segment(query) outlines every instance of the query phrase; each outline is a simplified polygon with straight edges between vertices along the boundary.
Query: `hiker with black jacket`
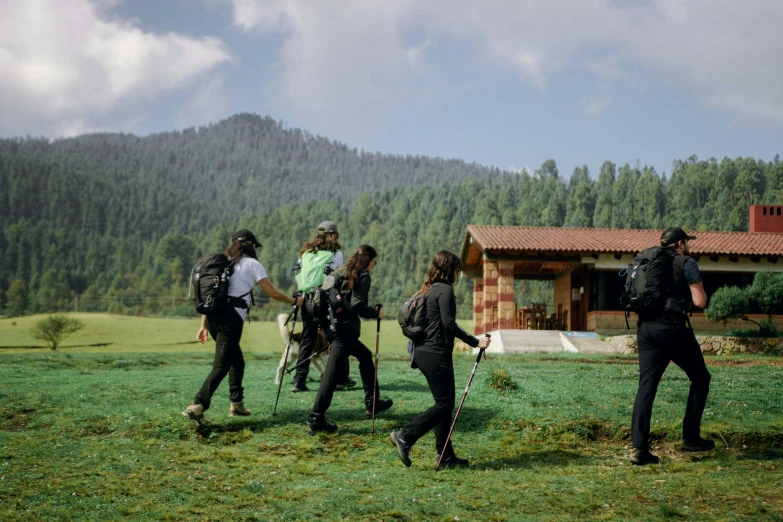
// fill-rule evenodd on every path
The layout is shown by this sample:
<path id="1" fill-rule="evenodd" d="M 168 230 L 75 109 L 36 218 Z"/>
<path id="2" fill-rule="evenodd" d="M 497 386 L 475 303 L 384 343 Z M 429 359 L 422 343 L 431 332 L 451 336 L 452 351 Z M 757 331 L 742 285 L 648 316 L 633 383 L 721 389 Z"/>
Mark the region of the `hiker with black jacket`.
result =
<path id="1" fill-rule="evenodd" d="M 352 314 L 337 326 L 337 337 L 332 341 L 331 350 L 315 401 L 309 416 L 309 426 L 311 433 L 336 431 L 337 426 L 326 421 L 325 414 L 331 403 L 338 380 L 339 368 L 350 355 L 358 359 L 360 375 L 364 390 L 365 412 L 368 417 L 372 416 L 374 393 L 381 393 L 375 385 L 375 369 L 372 352 L 360 341 L 361 325 L 360 318 L 369 319 L 380 319 L 384 317 L 383 308 L 373 308 L 368 303 L 368 296 L 371 285 L 370 273 L 375 269 L 378 260 L 376 250 L 368 245 L 362 245 L 334 275 L 335 286 L 339 288 L 343 298 L 351 304 Z M 375 413 L 381 412 L 390 408 L 394 401 L 375 398 Z"/>
<path id="2" fill-rule="evenodd" d="M 472 347 L 487 348 L 491 342 L 489 337 L 476 338 L 461 328 L 456 321 L 456 303 L 453 286 L 457 280 L 460 267 L 460 258 L 449 251 L 440 251 L 434 256 L 424 282 L 419 292 L 426 293 L 426 315 L 427 319 L 426 338 L 415 346 L 413 358 L 417 366 L 425 376 L 435 402 L 433 406 L 409 421 L 402 430 L 392 432 L 389 436 L 405 466 L 411 466 L 409 455 L 410 448 L 430 430 L 434 430 L 436 451 L 435 463 L 439 461 L 441 453 L 445 452 L 440 466 L 469 466 L 469 461 L 456 456 L 450 441 L 448 447 L 444 447 L 449 433 L 456 398 L 454 371 L 452 357 L 455 337 Z"/>
<path id="3" fill-rule="evenodd" d="M 202 315 L 200 328 L 197 334 L 197 341 L 204 344 L 208 334 L 216 341 L 216 350 L 212 369 L 191 403 L 181 415 L 196 422 L 200 427 L 209 427 L 212 423 L 204 418 L 204 412 L 209 408 L 212 396 L 227 374 L 229 378 L 230 406 L 229 416 L 245 416 L 251 413 L 243 404 L 243 389 L 242 384 L 245 364 L 240 344 L 244 323 L 252 301 L 251 294 L 257 284 L 272 299 L 292 305 L 302 306 L 302 296 L 291 297 L 276 288 L 269 279 L 264 268 L 257 258 L 256 250 L 262 246 L 251 231 L 242 228 L 233 235 L 231 245 L 223 252 L 231 262 L 231 273 L 228 283 L 229 306 L 208 315 Z"/>
<path id="4" fill-rule="evenodd" d="M 325 276 L 332 273 L 343 264 L 344 259 L 339 240 L 339 235 L 336 224 L 330 221 L 323 221 L 318 226 L 316 237 L 302 245 L 295 269 L 297 273 L 296 278 L 299 289 L 303 294 L 305 302 L 301 310 L 303 328 L 296 369 L 291 388 L 291 392 L 300 392 L 309 391 L 306 384 L 310 366 L 310 359 L 316 342 L 319 326 L 313 314 L 312 305 L 312 292 L 314 288 L 322 284 Z M 337 389 L 343 389 L 355 386 L 357 382 L 349 378 L 350 366 L 347 357 L 340 366 L 337 374 L 338 380 Z"/>
<path id="5" fill-rule="evenodd" d="M 656 310 L 640 312 L 637 328 L 640 376 L 638 389 L 632 413 L 632 440 L 634 451 L 630 461 L 636 465 L 659 463 L 659 458 L 649 451 L 650 424 L 653 404 L 659 383 L 671 360 L 686 373 L 691 382 L 683 424 L 683 451 L 707 451 L 714 448 L 714 441 L 701 438 L 700 426 L 708 395 L 711 376 L 707 369 L 698 343 L 687 319 L 687 312 L 691 303 L 702 309 L 707 306 L 707 298 L 697 263 L 690 255 L 689 241 L 697 239 L 687 234 L 680 228 L 665 229 L 661 237 L 661 248 L 654 252 L 656 256 L 665 255 L 669 260 L 663 280 L 666 304 Z M 654 286 L 656 282 L 647 280 L 647 288 Z"/>

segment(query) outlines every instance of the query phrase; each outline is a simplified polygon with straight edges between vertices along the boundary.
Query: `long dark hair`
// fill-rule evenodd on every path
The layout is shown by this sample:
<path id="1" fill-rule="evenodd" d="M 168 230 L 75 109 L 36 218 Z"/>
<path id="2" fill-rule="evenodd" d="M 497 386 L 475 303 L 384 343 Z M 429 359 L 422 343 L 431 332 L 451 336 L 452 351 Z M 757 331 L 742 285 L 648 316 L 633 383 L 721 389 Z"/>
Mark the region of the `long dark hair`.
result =
<path id="1" fill-rule="evenodd" d="M 377 252 L 371 245 L 361 245 L 340 269 L 344 269 L 344 277 L 348 284 L 348 289 L 352 290 L 359 278 L 360 272 L 368 267 L 371 261 L 377 257 Z"/>
<path id="2" fill-rule="evenodd" d="M 303 244 L 298 256 L 300 257 L 307 251 L 317 252 L 322 250 L 336 252 L 342 248 L 337 234 L 324 232 L 318 232 L 316 236 L 310 241 Z"/>
<path id="3" fill-rule="evenodd" d="M 423 284 L 419 292 L 426 292 L 434 283 L 438 282 L 450 285 L 454 284 L 457 278 L 457 274 L 461 264 L 459 257 L 453 253 L 445 250 L 437 252 L 432 260 L 431 264 Z"/>
<path id="4" fill-rule="evenodd" d="M 257 260 L 256 248 L 254 242 L 250 241 L 244 241 L 240 242 L 233 238 L 231 245 L 223 252 L 229 259 L 233 261 L 244 255 Z"/>

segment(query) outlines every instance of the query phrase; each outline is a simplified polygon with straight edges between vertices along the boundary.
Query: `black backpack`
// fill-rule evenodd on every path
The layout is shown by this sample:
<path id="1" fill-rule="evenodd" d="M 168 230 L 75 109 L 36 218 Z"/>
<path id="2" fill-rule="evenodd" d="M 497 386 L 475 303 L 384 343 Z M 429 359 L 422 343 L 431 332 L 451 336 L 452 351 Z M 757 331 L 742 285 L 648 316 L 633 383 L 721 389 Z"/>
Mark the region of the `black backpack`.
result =
<path id="1" fill-rule="evenodd" d="M 402 330 L 404 336 L 415 342 L 423 341 L 426 337 L 427 319 L 426 302 L 429 292 L 417 292 L 400 307 L 398 314 L 398 322 Z"/>
<path id="2" fill-rule="evenodd" d="M 230 307 L 249 308 L 243 297 L 230 297 L 228 293 L 229 279 L 233 271 L 233 262 L 224 253 L 214 253 L 199 258 L 191 273 L 191 290 L 194 294 L 193 299 L 197 313 L 205 315 L 211 314 Z"/>
<path id="3" fill-rule="evenodd" d="M 637 254 L 633 262 L 624 269 L 626 279 L 623 292 L 620 301 L 626 313 L 626 323 L 631 311 L 639 315 L 654 315 L 662 313 L 666 310 L 669 299 L 669 292 L 672 282 L 672 273 L 673 261 L 677 254 L 673 249 L 661 247 L 651 247 Z"/>
<path id="4" fill-rule="evenodd" d="M 353 308 L 350 302 L 350 292 L 343 293 L 342 289 L 345 281 L 342 275 L 335 277 L 330 275 L 326 277 L 322 286 L 312 289 L 310 303 L 307 304 L 312 307 L 312 314 L 330 343 L 338 336 L 338 326 L 347 323 L 354 315 Z"/>

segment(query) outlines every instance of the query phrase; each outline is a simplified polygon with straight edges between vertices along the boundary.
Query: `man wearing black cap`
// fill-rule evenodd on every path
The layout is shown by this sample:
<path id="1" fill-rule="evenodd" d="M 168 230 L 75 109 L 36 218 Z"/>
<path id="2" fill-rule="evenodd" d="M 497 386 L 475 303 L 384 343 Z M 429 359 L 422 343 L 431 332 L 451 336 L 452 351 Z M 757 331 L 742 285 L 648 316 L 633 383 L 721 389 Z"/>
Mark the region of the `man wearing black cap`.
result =
<path id="1" fill-rule="evenodd" d="M 707 298 L 697 263 L 690 255 L 689 241 L 697 238 L 686 233 L 680 228 L 673 227 L 665 230 L 661 237 L 661 247 L 672 249 L 671 277 L 667 282 L 668 297 L 665 308 L 654 312 L 640 314 L 637 330 L 640 372 L 639 386 L 632 413 L 632 439 L 634 450 L 631 462 L 636 465 L 658 463 L 659 459 L 649 451 L 650 422 L 653 405 L 659 382 L 671 359 L 686 373 L 691 382 L 683 425 L 683 451 L 707 451 L 714 448 L 714 441 L 701 438 L 700 425 L 709 390 L 710 376 L 698 343 L 687 319 L 687 311 L 691 303 L 700 308 L 706 308 Z"/>

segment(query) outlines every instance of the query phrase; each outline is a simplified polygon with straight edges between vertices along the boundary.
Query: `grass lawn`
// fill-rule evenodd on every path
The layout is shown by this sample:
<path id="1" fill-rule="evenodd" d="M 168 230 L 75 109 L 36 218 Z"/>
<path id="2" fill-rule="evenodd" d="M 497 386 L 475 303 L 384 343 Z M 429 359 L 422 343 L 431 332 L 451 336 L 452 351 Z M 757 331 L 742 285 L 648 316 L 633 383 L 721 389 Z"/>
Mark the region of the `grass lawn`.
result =
<path id="1" fill-rule="evenodd" d="M 689 381 L 677 367 L 670 367 L 661 383 L 653 417 L 654 451 L 662 457 L 661 465 L 637 468 L 628 464 L 630 415 L 638 374 L 634 356 L 493 356 L 481 363 L 453 438 L 458 455 L 471 459 L 470 469 L 433 471 L 434 439 L 428 434 L 412 451 L 413 466 L 405 469 L 388 441 L 388 433 L 432 403 L 422 375 L 408 367 L 403 344 L 391 322 L 385 324 L 379 377 L 383 396 L 395 399 L 395 406 L 377 419 L 375 435 L 364 417 L 361 390 L 337 392 L 328 416 L 341 427 L 337 434 L 309 436 L 305 421 L 315 393 L 293 394 L 284 389 L 276 417 L 271 416 L 276 389 L 272 378 L 282 344 L 275 324 L 251 324 L 246 339 L 245 404 L 254 411 L 250 418 L 228 418 L 227 381 L 221 386 L 207 415 L 216 424 L 210 433 L 200 433 L 180 415 L 208 372 L 212 361 L 211 349 L 191 343 L 198 322 L 87 315 L 88 328 L 72 337 L 58 353 L 30 348 L 24 334 L 26 319 L 0 320 L 0 520 L 545 520 L 586 519 L 783 520 L 783 360 L 760 356 L 709 358 L 712 386 L 702 432 L 718 442 L 716 451 L 690 455 L 677 450 Z M 491 370 L 506 369 L 518 388 L 503 392 L 488 387 Z M 456 357 L 458 395 L 462 390 L 475 358 L 462 354 Z M 365 341 L 374 348 L 374 328 L 366 328 Z M 351 376 L 359 378 L 355 360 Z"/>

